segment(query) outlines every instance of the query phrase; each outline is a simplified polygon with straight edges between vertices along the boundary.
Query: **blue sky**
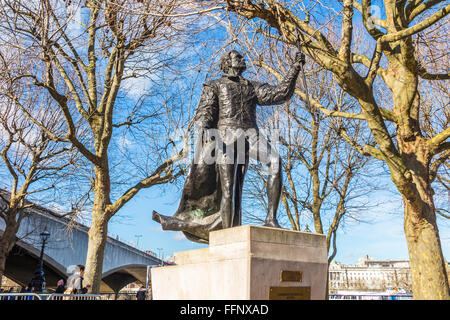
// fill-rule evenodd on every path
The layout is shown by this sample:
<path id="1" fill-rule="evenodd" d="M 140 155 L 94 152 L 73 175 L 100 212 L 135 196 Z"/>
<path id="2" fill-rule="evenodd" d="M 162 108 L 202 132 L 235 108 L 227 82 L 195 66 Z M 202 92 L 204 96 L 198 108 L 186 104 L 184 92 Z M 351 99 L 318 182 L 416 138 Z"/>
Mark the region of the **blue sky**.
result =
<path id="1" fill-rule="evenodd" d="M 335 260 L 341 262 L 351 264 L 356 263 L 358 258 L 368 255 L 376 259 L 408 259 L 408 253 L 403 228 L 403 216 L 399 197 L 392 192 L 383 191 L 374 193 L 374 197 L 390 199 L 394 201 L 362 213 L 360 217 L 369 222 L 347 221 L 338 233 L 337 243 L 338 253 Z M 139 239 L 139 248 L 145 250 L 151 250 L 156 253 L 160 253 L 166 256 L 171 256 L 175 252 L 205 247 L 205 245 L 197 244 L 185 239 L 181 232 L 162 231 L 160 225 L 151 219 L 152 209 L 166 215 L 171 215 L 176 211 L 181 191 L 169 186 L 164 192 L 156 188 L 144 190 L 121 210 L 118 216 L 113 218 L 109 226 L 109 233 L 114 236 L 118 235 L 120 239 L 135 245 L 137 241 L 136 235 L 143 235 Z M 450 223 L 441 219 L 439 225 L 443 252 L 446 259 L 450 259 Z"/>

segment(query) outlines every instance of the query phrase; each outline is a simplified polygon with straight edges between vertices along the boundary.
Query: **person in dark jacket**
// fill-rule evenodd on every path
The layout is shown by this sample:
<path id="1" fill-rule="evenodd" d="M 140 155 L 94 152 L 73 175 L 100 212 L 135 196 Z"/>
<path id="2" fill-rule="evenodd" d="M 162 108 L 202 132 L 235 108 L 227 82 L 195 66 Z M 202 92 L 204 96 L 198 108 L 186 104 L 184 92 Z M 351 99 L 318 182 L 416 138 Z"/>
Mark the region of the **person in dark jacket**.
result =
<path id="1" fill-rule="evenodd" d="M 141 286 L 138 291 L 136 295 L 137 300 L 146 300 L 146 290 L 144 286 Z"/>
<path id="2" fill-rule="evenodd" d="M 62 294 L 63 294 L 65 290 L 64 281 L 65 280 L 61 279 L 57 282 L 57 289 L 56 287 L 55 293 Z"/>

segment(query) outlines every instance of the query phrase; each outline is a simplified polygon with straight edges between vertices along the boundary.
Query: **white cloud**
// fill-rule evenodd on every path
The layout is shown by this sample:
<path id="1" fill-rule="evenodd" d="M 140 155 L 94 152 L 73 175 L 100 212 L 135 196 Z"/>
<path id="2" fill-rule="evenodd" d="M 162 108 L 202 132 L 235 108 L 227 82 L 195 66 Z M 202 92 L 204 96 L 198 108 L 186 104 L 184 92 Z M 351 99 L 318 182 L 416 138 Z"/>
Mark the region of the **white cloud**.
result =
<path id="1" fill-rule="evenodd" d="M 158 224 L 156 225 L 151 225 L 148 229 L 152 232 L 163 232 L 163 231 L 160 225 Z"/>
<path id="2" fill-rule="evenodd" d="M 186 240 L 186 239 L 185 235 L 181 232 L 177 231 L 179 232 L 175 232 L 172 234 L 172 238 L 178 241 L 182 241 Z"/>
<path id="3" fill-rule="evenodd" d="M 130 140 L 124 135 L 123 135 L 118 138 L 118 144 L 120 148 L 122 151 L 126 151 L 132 147 L 133 146 L 133 142 Z"/>
<path id="4" fill-rule="evenodd" d="M 130 78 L 123 81 L 122 90 L 126 93 L 129 98 L 134 100 L 135 102 L 139 99 L 149 91 L 151 87 L 151 79 L 139 77 L 140 78 Z"/>

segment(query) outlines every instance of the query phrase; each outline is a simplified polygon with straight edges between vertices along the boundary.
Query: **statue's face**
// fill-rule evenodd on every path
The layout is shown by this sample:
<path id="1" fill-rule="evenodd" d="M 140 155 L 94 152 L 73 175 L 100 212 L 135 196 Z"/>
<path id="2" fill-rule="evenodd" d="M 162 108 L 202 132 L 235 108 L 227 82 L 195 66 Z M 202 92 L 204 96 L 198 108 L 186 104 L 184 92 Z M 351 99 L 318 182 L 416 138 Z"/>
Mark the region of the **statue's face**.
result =
<path id="1" fill-rule="evenodd" d="M 240 53 L 236 51 L 232 51 L 230 54 L 230 66 L 232 69 L 239 70 L 238 74 L 239 73 L 240 74 L 246 69 L 246 65 L 245 61 L 243 57 Z"/>

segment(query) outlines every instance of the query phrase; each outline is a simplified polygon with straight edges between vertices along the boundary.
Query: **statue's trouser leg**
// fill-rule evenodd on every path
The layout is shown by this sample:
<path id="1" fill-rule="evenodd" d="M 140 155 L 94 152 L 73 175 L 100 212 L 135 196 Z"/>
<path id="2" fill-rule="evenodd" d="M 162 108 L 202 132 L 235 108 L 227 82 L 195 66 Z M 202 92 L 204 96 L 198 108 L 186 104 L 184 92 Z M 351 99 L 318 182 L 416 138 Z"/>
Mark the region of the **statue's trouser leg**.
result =
<path id="1" fill-rule="evenodd" d="M 220 131 L 220 137 L 217 160 L 218 168 L 221 181 L 222 196 L 220 209 L 223 228 L 241 225 L 241 208 L 242 190 L 245 172 L 248 161 L 248 147 L 245 138 L 244 131 L 240 129 L 235 129 L 225 128 Z"/>
<path id="2" fill-rule="evenodd" d="M 238 163 L 236 166 L 236 174 L 234 194 L 234 212 L 232 215 L 232 226 L 238 226 L 242 225 L 242 194 L 244 182 L 245 175 L 248 167 L 248 153 L 245 161 L 247 161 L 243 164 Z"/>
<path id="3" fill-rule="evenodd" d="M 269 172 L 270 172 L 267 184 L 268 208 L 268 213 L 265 221 L 267 226 L 276 227 L 280 227 L 277 221 L 276 216 L 277 211 L 281 194 L 282 186 L 282 181 L 281 158 L 276 165 L 278 170 L 270 168 L 275 165 L 273 163 L 269 163 Z"/>
<path id="4" fill-rule="evenodd" d="M 277 151 L 273 149 L 268 141 L 260 134 L 258 134 L 257 141 L 250 141 L 250 157 L 255 159 L 267 165 L 269 175 L 267 183 L 268 209 L 267 215 L 265 221 L 265 226 L 280 228 L 276 216 L 282 189 L 282 170 L 281 159 Z"/>
<path id="5" fill-rule="evenodd" d="M 221 184 L 222 197 L 220 207 L 221 216 L 222 220 L 222 225 L 224 229 L 232 226 L 232 220 L 231 222 L 232 217 L 233 195 L 233 190 L 234 184 L 233 186 L 234 172 L 234 164 L 219 164 L 218 167 L 220 176 Z"/>

